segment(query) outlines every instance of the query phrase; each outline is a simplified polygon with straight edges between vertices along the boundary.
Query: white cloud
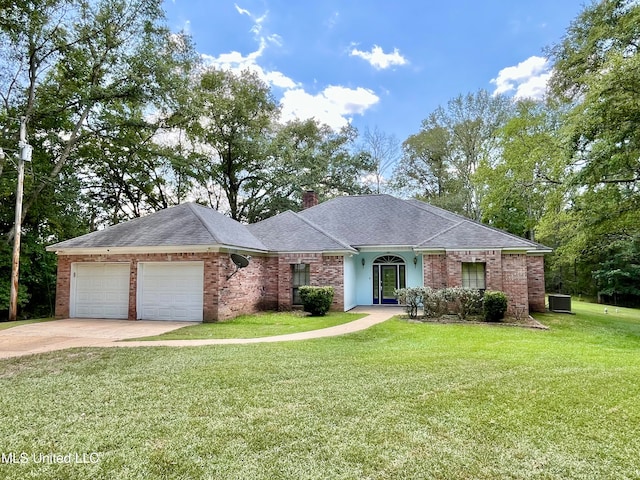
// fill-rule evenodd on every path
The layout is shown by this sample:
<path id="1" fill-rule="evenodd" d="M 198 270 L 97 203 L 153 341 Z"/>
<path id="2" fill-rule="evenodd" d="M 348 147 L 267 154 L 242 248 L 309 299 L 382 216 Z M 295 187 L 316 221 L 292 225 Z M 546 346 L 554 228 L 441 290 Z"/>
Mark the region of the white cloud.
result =
<path id="1" fill-rule="evenodd" d="M 546 93 L 548 83 L 551 77 L 551 73 L 547 72 L 530 78 L 525 82 L 519 84 L 513 98 L 520 99 L 528 98 L 538 100 L 542 100 Z"/>
<path id="2" fill-rule="evenodd" d="M 242 14 L 252 17 L 251 13 L 247 10 L 240 7 L 236 4 L 234 4 L 235 7 L 239 14 L 243 15 Z"/>
<path id="3" fill-rule="evenodd" d="M 247 10 L 235 5 L 239 14 L 248 16 L 255 22 L 251 30 L 258 44 L 258 49 L 245 55 L 237 51 L 228 52 L 215 56 L 201 53 L 201 58 L 205 67 L 233 71 L 237 73 L 243 70 L 249 70 L 256 73 L 260 79 L 269 85 L 284 90 L 281 100 L 283 121 L 314 118 L 334 129 L 338 129 L 350 123 L 353 115 L 361 115 L 380 100 L 373 91 L 362 87 L 353 88 L 331 85 L 315 95 L 305 91 L 302 85 L 282 72 L 275 70 L 266 70 L 259 64 L 261 56 L 271 45 L 282 46 L 283 40 L 279 35 L 262 33 L 267 14 L 257 17 Z M 383 54 L 383 65 L 399 61 L 395 56 L 400 54 L 396 51 L 392 54 Z M 375 54 L 378 46 L 371 51 Z"/>
<path id="4" fill-rule="evenodd" d="M 237 51 L 223 54 L 217 57 L 205 54 L 200 55 L 205 67 L 215 68 L 222 70 L 229 70 L 238 73 L 244 70 L 248 70 L 256 73 L 261 80 L 271 86 L 286 89 L 296 88 L 298 85 L 295 81 L 279 71 L 266 71 L 256 62 L 261 54 L 261 49 L 244 56 Z"/>
<path id="5" fill-rule="evenodd" d="M 408 63 L 405 57 L 400 54 L 399 50 L 395 48 L 392 53 L 384 53 L 383 49 L 377 45 L 375 45 L 370 52 L 363 51 L 353 48 L 349 55 L 359 57 L 367 61 L 375 68 L 379 70 L 388 68 L 394 65 L 404 65 Z"/>
<path id="6" fill-rule="evenodd" d="M 264 76 L 266 82 L 276 87 L 286 89 L 290 89 L 295 88 L 299 85 L 296 82 L 281 72 L 276 71 L 266 72 L 260 67 L 256 65 L 255 67 L 261 77 Z"/>
<path id="7" fill-rule="evenodd" d="M 320 122 L 324 123 L 337 130 L 349 124 L 354 115 L 360 115 L 379 101 L 379 97 L 371 90 L 360 87 L 353 89 L 341 86 L 332 85 L 315 95 L 309 93 L 300 88 L 288 90 L 284 94 L 282 100 L 282 119 L 286 121 L 297 119 L 305 119 L 314 118 Z"/>
<path id="8" fill-rule="evenodd" d="M 201 58 L 205 67 L 215 68 L 223 70 L 230 70 L 235 72 L 239 72 L 243 70 L 249 70 L 255 72 L 261 80 L 272 86 L 283 88 L 294 88 L 298 86 L 296 82 L 281 72 L 275 71 L 266 72 L 258 63 L 258 61 L 270 44 L 281 46 L 283 41 L 279 35 L 273 34 L 265 36 L 261 34 L 262 30 L 262 25 L 267 17 L 267 12 L 260 17 L 256 17 L 249 11 L 240 7 L 236 3 L 235 7 L 239 14 L 248 16 L 255 22 L 250 32 L 254 33 L 258 46 L 257 50 L 246 55 L 236 51 L 220 54 L 218 57 L 202 53 Z"/>
<path id="9" fill-rule="evenodd" d="M 525 98 L 542 99 L 546 91 L 547 84 L 551 76 L 551 69 L 549 60 L 543 57 L 536 56 L 532 56 L 515 66 L 506 67 L 499 72 L 497 78 L 491 79 L 491 83 L 497 85 L 494 91 L 494 95 L 512 92 L 515 99 Z"/>

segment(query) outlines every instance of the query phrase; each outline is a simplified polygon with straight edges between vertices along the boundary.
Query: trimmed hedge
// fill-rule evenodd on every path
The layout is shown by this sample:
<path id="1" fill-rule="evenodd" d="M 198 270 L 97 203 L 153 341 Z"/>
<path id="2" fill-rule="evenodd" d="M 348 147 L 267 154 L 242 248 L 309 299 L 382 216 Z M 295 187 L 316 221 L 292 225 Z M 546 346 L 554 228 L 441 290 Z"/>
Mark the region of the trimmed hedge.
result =
<path id="1" fill-rule="evenodd" d="M 324 316 L 329 310 L 333 301 L 334 295 L 334 288 L 330 286 L 321 287 L 313 286 L 301 286 L 298 291 L 303 304 L 304 310 L 314 316 Z"/>
<path id="2" fill-rule="evenodd" d="M 404 305 L 410 318 L 416 318 L 420 304 L 424 309 L 424 315 L 428 317 L 438 317 L 445 314 L 455 314 L 464 321 L 468 316 L 482 314 L 485 321 L 496 322 L 504 318 L 508 304 L 508 299 L 505 293 L 501 291 L 485 291 L 483 295 L 479 290 L 456 287 L 436 290 L 429 287 L 414 287 L 410 288 L 396 289 L 395 294 L 400 304 Z"/>
<path id="3" fill-rule="evenodd" d="M 423 298 L 427 293 L 429 287 L 414 287 L 408 288 L 396 289 L 394 292 L 399 303 L 405 306 L 405 309 L 410 318 L 416 318 L 419 305 L 423 303 Z"/>
<path id="4" fill-rule="evenodd" d="M 471 289 L 459 287 L 451 287 L 441 290 L 443 296 L 451 305 L 450 309 L 462 320 L 466 320 L 469 315 L 479 315 L 482 311 L 482 303 L 483 297 L 480 291 L 476 289 Z"/>
<path id="5" fill-rule="evenodd" d="M 456 314 L 460 319 L 464 320 L 470 315 L 479 315 L 482 311 L 482 295 L 479 290 L 456 287 L 436 290 L 429 287 L 414 287 L 410 288 L 396 289 L 395 294 L 400 304 L 404 305 L 407 312 L 410 318 L 417 318 L 418 306 L 423 305 L 425 317 L 436 317 L 446 314 Z"/>
<path id="6" fill-rule="evenodd" d="M 485 321 L 496 322 L 504 318 L 504 316 L 507 310 L 508 302 L 506 294 L 501 291 L 485 291 L 483 302 L 483 312 Z"/>

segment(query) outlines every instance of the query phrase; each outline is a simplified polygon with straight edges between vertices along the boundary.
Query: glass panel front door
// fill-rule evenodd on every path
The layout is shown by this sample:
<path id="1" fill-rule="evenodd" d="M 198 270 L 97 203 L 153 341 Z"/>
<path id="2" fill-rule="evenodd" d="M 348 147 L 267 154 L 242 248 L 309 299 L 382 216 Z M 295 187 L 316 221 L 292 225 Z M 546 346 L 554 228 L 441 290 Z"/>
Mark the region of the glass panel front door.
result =
<path id="1" fill-rule="evenodd" d="M 381 265 L 381 274 L 382 280 L 381 291 L 382 303 L 397 303 L 394 291 L 398 286 L 397 282 L 398 280 L 398 269 L 397 265 Z"/>
<path id="2" fill-rule="evenodd" d="M 379 266 L 374 264 L 373 269 L 373 303 L 375 304 L 379 304 L 380 302 L 380 297 L 379 299 L 380 291 Z"/>
<path id="3" fill-rule="evenodd" d="M 393 255 L 385 255 L 377 258 L 373 263 L 372 270 L 373 304 L 396 304 L 398 303 L 394 293 L 396 289 L 406 287 L 406 269 L 404 261 L 401 257 Z"/>

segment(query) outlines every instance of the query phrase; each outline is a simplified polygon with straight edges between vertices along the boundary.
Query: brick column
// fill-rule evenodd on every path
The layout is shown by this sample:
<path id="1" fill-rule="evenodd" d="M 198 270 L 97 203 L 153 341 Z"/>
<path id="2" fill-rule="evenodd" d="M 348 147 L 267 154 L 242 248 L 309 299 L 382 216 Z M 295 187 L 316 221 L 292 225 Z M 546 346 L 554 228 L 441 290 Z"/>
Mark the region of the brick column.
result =
<path id="1" fill-rule="evenodd" d="M 503 254 L 502 258 L 503 274 L 503 290 L 508 297 L 509 301 L 507 313 L 512 315 L 519 311 L 528 312 L 529 303 L 527 271 L 527 254 Z"/>
<path id="2" fill-rule="evenodd" d="M 541 255 L 527 257 L 528 298 L 529 304 L 529 310 L 535 312 L 545 312 L 545 287 L 544 264 L 544 257 Z"/>
<path id="3" fill-rule="evenodd" d="M 70 315 L 70 291 L 71 269 L 71 257 L 64 255 L 58 255 L 56 290 L 55 313 L 55 318 L 68 318 Z"/>

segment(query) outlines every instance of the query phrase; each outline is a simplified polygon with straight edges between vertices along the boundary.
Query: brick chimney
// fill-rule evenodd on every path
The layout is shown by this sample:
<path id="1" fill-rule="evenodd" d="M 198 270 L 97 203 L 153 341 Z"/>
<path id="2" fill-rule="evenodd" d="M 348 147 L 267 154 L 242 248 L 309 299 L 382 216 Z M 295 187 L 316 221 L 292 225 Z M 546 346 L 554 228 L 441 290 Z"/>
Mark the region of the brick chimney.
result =
<path id="1" fill-rule="evenodd" d="M 311 208 L 312 207 L 318 205 L 319 201 L 318 200 L 318 196 L 316 192 L 312 190 L 308 190 L 303 193 L 303 206 L 302 204 L 303 209 Z"/>

